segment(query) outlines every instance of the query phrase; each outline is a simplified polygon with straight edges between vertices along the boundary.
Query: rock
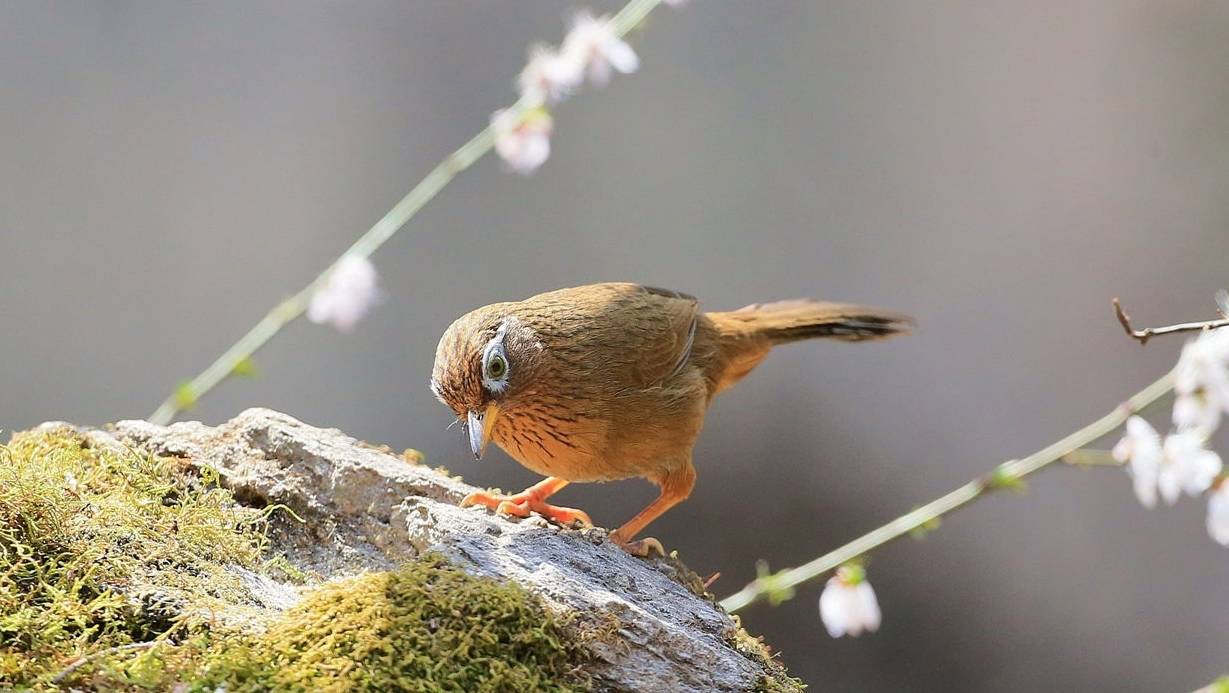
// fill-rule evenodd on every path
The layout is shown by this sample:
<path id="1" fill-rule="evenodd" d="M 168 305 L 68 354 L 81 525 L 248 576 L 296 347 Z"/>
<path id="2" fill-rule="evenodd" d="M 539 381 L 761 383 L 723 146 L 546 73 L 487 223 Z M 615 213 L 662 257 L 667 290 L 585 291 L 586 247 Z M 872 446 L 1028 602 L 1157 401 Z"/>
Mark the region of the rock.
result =
<path id="1" fill-rule="evenodd" d="M 521 520 L 500 517 L 483 508 L 460 508 L 457 501 L 475 489 L 442 473 L 357 441 L 334 429 L 315 428 L 272 410 L 252 409 L 215 428 L 191 421 L 163 427 L 140 421 L 123 421 L 106 432 L 87 432 L 93 445 L 124 443 L 163 456 L 181 457 L 197 467 L 214 469 L 239 501 L 255 507 L 285 506 L 290 512 L 273 512 L 269 553 L 283 555 L 290 566 L 308 576 L 308 586 L 369 571 L 385 571 L 429 551 L 441 554 L 470 573 L 518 583 L 540 597 L 549 608 L 569 616 L 570 627 L 579 633 L 604 633 L 603 637 L 586 638 L 591 657 L 587 672 L 599 690 L 743 691 L 770 688 L 789 690 L 798 686 L 713 602 L 693 573 L 673 559 L 637 559 L 610 543 L 601 529 L 578 530 L 555 527 L 537 517 Z M 250 572 L 242 576 L 259 608 L 277 612 L 295 603 L 297 588 Z"/>

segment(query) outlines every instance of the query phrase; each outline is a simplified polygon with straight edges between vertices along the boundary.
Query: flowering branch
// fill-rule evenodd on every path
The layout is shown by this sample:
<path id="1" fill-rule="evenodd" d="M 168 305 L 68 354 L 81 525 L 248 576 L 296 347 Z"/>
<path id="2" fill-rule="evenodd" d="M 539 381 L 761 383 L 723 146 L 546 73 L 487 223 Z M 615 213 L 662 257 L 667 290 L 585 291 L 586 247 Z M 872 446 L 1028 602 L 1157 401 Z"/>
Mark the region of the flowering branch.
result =
<path id="1" fill-rule="evenodd" d="M 1117 319 L 1129 336 L 1139 341 L 1142 346 L 1152 337 L 1178 333 L 1200 331 L 1222 327 L 1229 326 L 1229 317 L 1225 316 L 1222 308 L 1222 319 L 1176 324 L 1154 328 L 1134 329 L 1128 315 L 1122 307 L 1118 298 L 1114 298 L 1112 301 Z M 1221 302 L 1219 294 L 1217 302 Z"/>
<path id="2" fill-rule="evenodd" d="M 993 491 L 1019 488 L 1023 478 L 1072 455 L 1123 425 L 1129 417 L 1155 402 L 1173 389 L 1177 367 L 1131 397 L 1121 405 L 1098 420 L 1060 440 L 1022 459 L 1002 463 L 992 471 L 842 546 L 803 565 L 761 577 L 721 601 L 719 605 L 732 613 L 762 599 L 779 601 L 782 593 L 788 594 L 795 586 L 813 580 L 863 556 L 868 552 L 904 535 L 925 530 L 943 516 Z"/>
<path id="3" fill-rule="evenodd" d="M 1117 299 L 1113 301 L 1118 319 L 1130 336 L 1144 343 L 1150 336 L 1199 330 L 1200 337 L 1187 341 L 1174 368 L 1102 418 L 1027 457 L 1002 463 L 994 470 L 913 511 L 806 564 L 772 574 L 760 564 L 756 580 L 719 603 L 731 613 L 764 598 L 774 605 L 793 597 L 795 586 L 833 571 L 819 600 L 820 617 L 833 638 L 877 630 L 881 617 L 874 591 L 866 580 L 863 562 L 866 553 L 905 534 L 921 535 L 936 528 L 941 517 L 993 491 L 1021 488 L 1023 478 L 1059 461 L 1078 466 L 1107 465 L 1126 466 L 1139 502 L 1147 508 L 1155 507 L 1159 498 L 1172 506 L 1183 494 L 1197 496 L 1208 492 L 1207 532 L 1215 542 L 1229 547 L 1229 476 L 1219 455 L 1205 446 L 1229 409 L 1229 330 L 1215 330 L 1229 324 L 1229 292 L 1222 290 L 1215 295 L 1221 319 L 1135 331 Z M 1154 427 L 1137 413 L 1171 392 L 1176 395 L 1172 413 L 1174 428 L 1163 438 Z M 1085 447 L 1125 424 L 1125 434 L 1110 452 Z"/>
<path id="4" fill-rule="evenodd" d="M 495 148 L 514 170 L 527 173 L 545 160 L 550 147 L 542 132 L 543 123 L 549 132 L 549 115 L 544 109 L 545 96 L 540 89 L 523 88 L 520 98 L 510 107 L 497 113 L 489 125 L 441 161 L 390 210 L 308 285 L 270 310 L 257 324 L 196 377 L 180 385 L 148 418 L 153 423 L 166 424 L 227 378 L 251 371 L 252 355 L 289 324 L 306 313 L 318 292 L 327 288 L 335 273 L 358 260 L 365 261 L 404 226 L 453 179 Z M 662 0 L 632 0 L 609 19 L 580 18 L 564 46 L 568 60 L 558 62 L 557 66 L 587 70 L 591 81 L 599 84 L 609 77 L 610 67 L 625 73 L 635 69 L 635 54 L 618 39 L 638 26 Z M 321 318 L 343 328 L 357 318 L 353 312 Z M 527 152 L 523 138 L 509 137 L 527 126 L 536 138 Z M 570 82 L 562 86 L 575 87 L 575 80 L 565 75 Z M 353 306 L 360 316 L 363 311 L 362 306 Z M 680 0 L 664 0 L 677 5 Z M 537 163 L 527 167 L 526 160 Z"/>

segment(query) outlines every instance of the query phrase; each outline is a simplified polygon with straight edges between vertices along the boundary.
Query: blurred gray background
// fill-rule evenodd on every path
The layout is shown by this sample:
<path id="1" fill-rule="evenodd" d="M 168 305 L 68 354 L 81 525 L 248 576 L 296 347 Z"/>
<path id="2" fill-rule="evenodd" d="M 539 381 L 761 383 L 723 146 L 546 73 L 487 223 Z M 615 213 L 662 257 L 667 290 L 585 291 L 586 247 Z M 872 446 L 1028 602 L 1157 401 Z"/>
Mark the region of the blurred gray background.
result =
<path id="1" fill-rule="evenodd" d="M 426 387 L 437 337 L 454 317 L 482 304 L 598 280 L 633 280 L 692 292 L 713 310 L 795 295 L 854 300 L 907 310 L 920 319 L 914 337 L 873 345 L 810 343 L 783 348 L 713 407 L 696 452 L 696 493 L 650 529 L 702 574 L 722 571 L 714 591 L 727 594 L 748 582 L 760 557 L 776 568 L 799 563 L 1092 420 L 1173 364 L 1181 341 L 1128 342 L 1113 319 L 1108 300 L 1119 294 L 1142 325 L 1210 317 L 1214 290 L 1229 284 L 1229 4 L 1222 2 L 812 2 L 695 0 L 680 12 L 661 8 L 634 42 L 643 70 L 561 106 L 553 157 L 535 177 L 517 178 L 489 159 L 459 179 L 374 258 L 389 298 L 350 336 L 298 322 L 257 356 L 264 377 L 225 384 L 189 415 L 217 423 L 252 405 L 268 406 L 396 448 L 413 447 L 477 484 L 516 488 L 535 479 L 500 452 L 477 464 Z M 0 426 L 10 431 L 55 418 L 90 424 L 146 416 L 177 382 L 199 371 L 275 303 L 304 284 L 439 160 L 515 97 L 512 83 L 531 41 L 560 39 L 573 2 L 9 2 L 0 3 Z M 816 615 L 817 584 L 785 606 L 749 608 L 744 617 L 815 690 L 1188 690 L 1223 672 L 1229 632 L 1229 553 L 1206 537 L 1202 499 L 1146 512 L 1120 470 L 1058 468 L 1038 476 L 1026 496 L 996 496 L 954 516 L 924 542 L 904 541 L 875 552 L 869 573 L 885 612 L 880 633 L 856 640 L 829 640 Z M 654 496 L 646 482 L 569 488 L 558 497 L 614 527 Z"/>

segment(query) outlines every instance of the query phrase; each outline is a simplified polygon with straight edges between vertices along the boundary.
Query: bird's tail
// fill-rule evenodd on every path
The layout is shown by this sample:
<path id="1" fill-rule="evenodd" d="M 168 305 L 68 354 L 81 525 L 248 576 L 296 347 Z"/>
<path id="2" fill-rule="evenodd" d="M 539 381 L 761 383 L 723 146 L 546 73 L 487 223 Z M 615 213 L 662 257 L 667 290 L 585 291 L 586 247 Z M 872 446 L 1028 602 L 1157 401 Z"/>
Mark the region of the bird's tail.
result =
<path id="1" fill-rule="evenodd" d="M 720 336 L 719 342 L 727 368 L 716 378 L 717 392 L 732 385 L 753 369 L 775 345 L 804 339 L 825 338 L 847 341 L 860 341 L 882 339 L 909 332 L 913 324 L 913 319 L 902 313 L 859 305 L 798 299 L 745 306 L 735 311 L 707 313 L 706 317 L 710 320 Z"/>
<path id="2" fill-rule="evenodd" d="M 909 331 L 913 323 L 911 318 L 901 313 L 859 305 L 798 299 L 761 304 L 753 304 L 735 311 L 709 314 L 724 338 L 766 340 L 774 344 L 819 337 L 851 341 L 886 338 Z"/>

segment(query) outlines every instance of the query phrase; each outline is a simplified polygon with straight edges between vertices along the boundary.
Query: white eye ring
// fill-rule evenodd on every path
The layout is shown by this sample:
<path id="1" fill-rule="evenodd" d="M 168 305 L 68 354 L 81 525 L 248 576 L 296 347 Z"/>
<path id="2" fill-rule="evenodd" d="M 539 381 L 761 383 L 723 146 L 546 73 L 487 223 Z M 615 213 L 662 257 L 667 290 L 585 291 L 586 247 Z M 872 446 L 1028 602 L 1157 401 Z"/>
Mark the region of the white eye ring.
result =
<path id="1" fill-rule="evenodd" d="M 507 386 L 507 379 L 511 369 L 501 341 L 492 340 L 484 350 L 483 361 L 483 385 L 489 392 L 496 393 L 503 392 Z"/>

